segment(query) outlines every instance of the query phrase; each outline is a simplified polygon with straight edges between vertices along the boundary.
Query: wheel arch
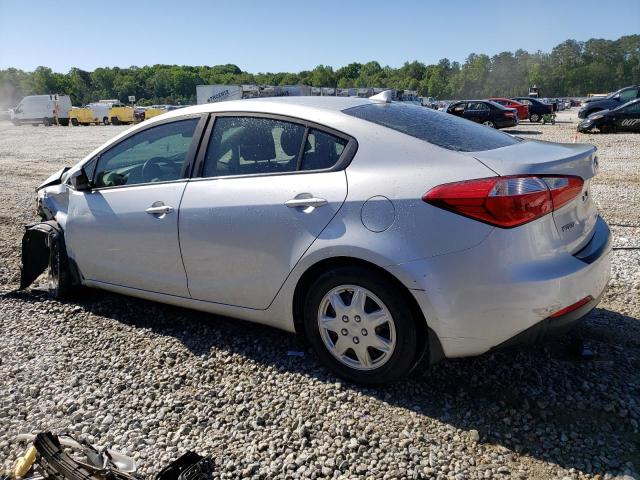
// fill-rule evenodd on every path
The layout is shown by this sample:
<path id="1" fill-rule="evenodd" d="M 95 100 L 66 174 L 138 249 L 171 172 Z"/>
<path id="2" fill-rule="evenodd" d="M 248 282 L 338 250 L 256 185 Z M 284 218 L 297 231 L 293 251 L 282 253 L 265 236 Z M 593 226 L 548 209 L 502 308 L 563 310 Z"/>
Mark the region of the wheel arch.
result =
<path id="1" fill-rule="evenodd" d="M 374 272 L 393 284 L 402 292 L 412 311 L 418 337 L 418 346 L 415 365 L 419 364 L 428 351 L 429 363 L 435 363 L 444 357 L 442 347 L 436 334 L 429 326 L 426 319 L 415 298 L 407 287 L 395 276 L 385 269 L 369 261 L 354 257 L 344 256 L 338 256 L 321 260 L 308 267 L 298 280 L 294 291 L 292 309 L 295 332 L 304 339 L 303 313 L 305 297 L 313 281 L 320 275 L 328 271 L 339 267 L 354 266 L 364 267 Z"/>

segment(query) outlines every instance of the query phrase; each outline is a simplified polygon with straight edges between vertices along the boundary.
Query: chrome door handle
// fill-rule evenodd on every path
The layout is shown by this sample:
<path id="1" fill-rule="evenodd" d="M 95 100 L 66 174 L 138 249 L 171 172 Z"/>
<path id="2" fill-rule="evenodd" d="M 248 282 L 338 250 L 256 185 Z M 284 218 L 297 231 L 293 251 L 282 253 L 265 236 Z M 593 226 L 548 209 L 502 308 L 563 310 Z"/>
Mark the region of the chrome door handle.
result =
<path id="1" fill-rule="evenodd" d="M 170 206 L 163 205 L 161 206 L 154 206 L 146 209 L 145 212 L 152 215 L 163 215 L 174 212 L 174 208 Z"/>
<path id="2" fill-rule="evenodd" d="M 303 207 L 320 207 L 325 205 L 328 203 L 326 199 L 313 197 L 308 198 L 296 198 L 286 201 L 285 205 L 290 208 Z"/>

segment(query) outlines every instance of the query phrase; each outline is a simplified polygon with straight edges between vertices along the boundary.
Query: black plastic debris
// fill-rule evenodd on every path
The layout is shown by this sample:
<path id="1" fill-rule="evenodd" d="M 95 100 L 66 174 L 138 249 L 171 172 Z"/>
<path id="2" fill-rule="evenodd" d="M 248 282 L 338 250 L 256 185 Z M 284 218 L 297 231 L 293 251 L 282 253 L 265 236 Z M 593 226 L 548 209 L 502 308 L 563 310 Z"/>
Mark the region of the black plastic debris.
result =
<path id="1" fill-rule="evenodd" d="M 156 476 L 156 480 L 180 480 L 182 473 L 203 459 L 202 456 L 192 451 L 189 451 L 168 465 Z"/>

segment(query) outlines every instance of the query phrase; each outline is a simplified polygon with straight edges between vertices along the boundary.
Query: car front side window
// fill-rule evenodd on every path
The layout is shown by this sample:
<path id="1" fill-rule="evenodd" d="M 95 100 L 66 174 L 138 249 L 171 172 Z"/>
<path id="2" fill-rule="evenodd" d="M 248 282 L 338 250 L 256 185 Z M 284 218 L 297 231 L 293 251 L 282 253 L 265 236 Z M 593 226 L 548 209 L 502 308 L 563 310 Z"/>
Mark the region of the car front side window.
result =
<path id="1" fill-rule="evenodd" d="M 622 112 L 628 114 L 640 114 L 640 102 L 628 106 L 622 109 Z"/>
<path id="2" fill-rule="evenodd" d="M 631 88 L 629 89 L 621 92 L 620 95 L 620 100 L 624 103 L 636 98 L 638 93 L 638 89 L 636 88 Z"/>
<path id="3" fill-rule="evenodd" d="M 93 183 L 96 188 L 161 182 L 177 180 L 181 177 L 183 165 L 186 159 L 199 118 L 192 118 L 164 124 L 146 129 L 125 139 L 101 155 L 97 163 Z"/>

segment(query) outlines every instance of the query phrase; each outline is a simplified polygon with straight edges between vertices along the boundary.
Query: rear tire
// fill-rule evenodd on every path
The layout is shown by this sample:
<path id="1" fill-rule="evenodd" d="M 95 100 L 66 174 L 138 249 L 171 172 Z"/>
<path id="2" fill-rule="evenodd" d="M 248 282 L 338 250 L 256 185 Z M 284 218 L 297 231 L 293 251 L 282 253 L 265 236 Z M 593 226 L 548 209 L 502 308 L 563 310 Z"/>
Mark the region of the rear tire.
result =
<path id="1" fill-rule="evenodd" d="M 488 120 L 483 122 L 482 123 L 482 124 L 490 128 L 491 128 L 495 129 L 496 127 L 495 123 L 492 121 Z"/>
<path id="2" fill-rule="evenodd" d="M 74 126 L 78 126 L 79 124 L 78 120 L 76 118 L 72 118 L 71 120 L 71 124 Z"/>
<path id="3" fill-rule="evenodd" d="M 539 122 L 541 118 L 539 114 L 533 113 L 535 114 L 531 114 L 529 118 L 530 122 L 537 123 Z"/>
<path id="4" fill-rule="evenodd" d="M 418 338 L 414 316 L 405 299 L 404 293 L 394 284 L 376 272 L 360 266 L 346 266 L 331 270 L 319 276 L 307 292 L 304 308 L 304 323 L 305 333 L 312 347 L 322 362 L 338 375 L 352 382 L 367 385 L 378 385 L 396 381 L 409 373 L 417 361 Z"/>
<path id="5" fill-rule="evenodd" d="M 120 121 L 119 121 L 118 117 L 111 117 L 111 119 L 110 123 L 113 125 L 120 125 Z"/>
<path id="6" fill-rule="evenodd" d="M 104 117 L 102 120 L 103 125 L 109 125 L 109 121 L 107 117 Z"/>

